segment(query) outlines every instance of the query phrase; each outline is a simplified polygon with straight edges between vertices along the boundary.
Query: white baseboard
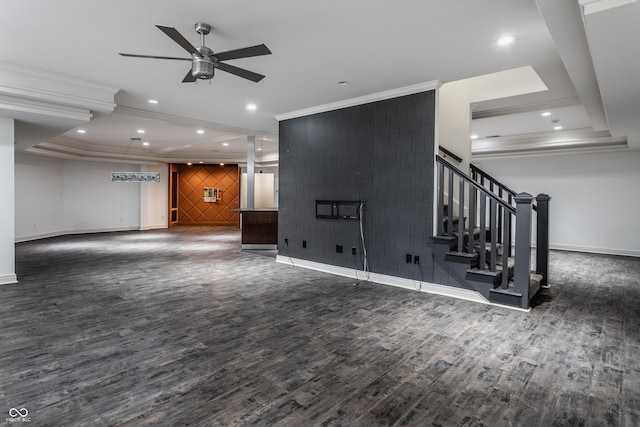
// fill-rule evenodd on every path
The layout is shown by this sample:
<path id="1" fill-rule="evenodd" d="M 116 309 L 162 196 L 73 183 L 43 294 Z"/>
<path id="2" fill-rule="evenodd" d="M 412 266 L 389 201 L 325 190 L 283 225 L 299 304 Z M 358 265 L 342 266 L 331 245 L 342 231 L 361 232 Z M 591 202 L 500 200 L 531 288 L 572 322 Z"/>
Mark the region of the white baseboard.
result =
<path id="1" fill-rule="evenodd" d="M 6 275 L 0 275 L 0 285 L 6 285 L 19 283 L 18 282 L 16 274 L 10 274 Z"/>
<path id="2" fill-rule="evenodd" d="M 43 233 L 24 236 L 20 236 L 15 238 L 14 241 L 16 243 L 26 242 L 30 241 L 43 239 L 47 238 L 60 236 L 64 234 L 66 234 L 62 232 L 50 232 L 46 233 Z"/>
<path id="3" fill-rule="evenodd" d="M 155 225 L 148 225 L 139 227 L 138 230 L 142 231 L 146 231 L 158 229 L 164 229 L 168 228 L 168 225 L 166 224 L 157 224 Z"/>
<path id="4" fill-rule="evenodd" d="M 558 250 L 590 253 L 612 255 L 617 255 L 635 257 L 640 257 L 640 250 L 631 250 L 621 249 L 605 248 L 584 246 L 574 245 L 558 244 L 550 243 L 550 249 Z"/>
<path id="5" fill-rule="evenodd" d="M 375 273 L 369 273 L 359 270 L 288 257 L 287 256 L 277 255 L 276 262 L 323 272 L 364 281 L 370 281 L 379 284 L 388 285 L 421 292 L 449 297 L 490 305 L 513 309 L 519 311 L 529 312 L 531 309 L 525 309 L 492 303 L 486 300 L 480 293 L 470 290 L 415 280 Z"/>
<path id="6" fill-rule="evenodd" d="M 108 228 L 86 229 L 66 230 L 54 232 L 43 233 L 31 235 L 15 237 L 14 242 L 17 243 L 26 242 L 29 241 L 38 240 L 46 238 L 55 237 L 66 235 L 86 234 L 97 233 L 103 233 L 125 231 L 137 231 L 141 229 L 138 227 L 125 227 L 121 228 Z M 157 227 L 160 228 L 167 228 L 165 227 Z"/>

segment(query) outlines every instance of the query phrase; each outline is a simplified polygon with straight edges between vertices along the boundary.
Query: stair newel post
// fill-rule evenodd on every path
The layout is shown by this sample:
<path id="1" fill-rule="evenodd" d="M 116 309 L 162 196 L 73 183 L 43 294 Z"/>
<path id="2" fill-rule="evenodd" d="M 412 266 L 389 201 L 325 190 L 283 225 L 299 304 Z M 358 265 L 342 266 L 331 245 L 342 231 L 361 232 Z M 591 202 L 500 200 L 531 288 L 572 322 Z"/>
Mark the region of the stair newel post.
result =
<path id="1" fill-rule="evenodd" d="M 515 258 L 514 275 L 514 290 L 522 295 L 521 303 L 521 307 L 525 309 L 529 307 L 529 290 L 531 263 L 531 241 L 532 207 L 533 195 L 526 193 L 520 193 L 515 196 L 516 208 Z"/>
<path id="2" fill-rule="evenodd" d="M 544 277 L 540 282 L 540 286 L 548 286 L 548 279 L 547 281 L 548 271 L 549 245 L 549 202 L 551 198 L 548 194 L 540 194 L 536 197 L 537 205 L 537 224 L 536 247 L 536 272 Z"/>

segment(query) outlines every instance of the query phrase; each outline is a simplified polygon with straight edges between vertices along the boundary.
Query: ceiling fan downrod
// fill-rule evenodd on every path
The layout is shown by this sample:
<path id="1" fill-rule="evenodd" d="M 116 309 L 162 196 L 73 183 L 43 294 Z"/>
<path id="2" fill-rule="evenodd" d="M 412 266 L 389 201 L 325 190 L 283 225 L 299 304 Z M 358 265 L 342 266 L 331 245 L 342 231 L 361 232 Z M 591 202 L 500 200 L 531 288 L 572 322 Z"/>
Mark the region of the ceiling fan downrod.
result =
<path id="1" fill-rule="evenodd" d="M 193 53 L 192 56 L 192 75 L 198 79 L 209 80 L 213 78 L 217 60 L 213 55 L 213 51 L 209 48 L 205 46 L 205 35 L 209 34 L 211 29 L 210 25 L 203 22 L 197 22 L 194 26 L 196 32 L 201 35 L 201 47 L 196 48 L 200 55 Z"/>

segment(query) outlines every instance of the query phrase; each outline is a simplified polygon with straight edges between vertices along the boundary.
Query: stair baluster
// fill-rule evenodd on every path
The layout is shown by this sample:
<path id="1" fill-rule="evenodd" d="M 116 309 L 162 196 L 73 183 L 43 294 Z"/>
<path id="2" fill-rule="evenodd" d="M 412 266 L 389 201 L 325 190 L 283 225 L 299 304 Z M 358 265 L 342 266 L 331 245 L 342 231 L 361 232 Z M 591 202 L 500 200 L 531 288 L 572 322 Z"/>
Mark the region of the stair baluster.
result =
<path id="1" fill-rule="evenodd" d="M 439 249 L 434 251 L 455 280 L 478 291 L 490 301 L 528 309 L 530 298 L 538 290 L 541 277 L 531 274 L 531 230 L 534 197 L 525 193 L 514 195 L 507 189 L 503 189 L 489 177 L 472 170 L 472 174 L 479 182 L 473 179 L 439 156 L 436 156 L 438 171 L 438 193 L 437 197 L 438 233 L 433 239 Z M 546 271 L 546 261 L 540 258 L 540 268 Z M 540 195 L 540 203 L 548 202 L 549 196 Z M 539 225 L 542 234 L 547 232 L 544 222 Z"/>
<path id="2" fill-rule="evenodd" d="M 478 268 L 481 270 L 486 270 L 486 231 L 487 233 L 486 224 L 486 194 L 480 191 L 480 243 L 479 264 Z"/>
<path id="3" fill-rule="evenodd" d="M 549 245 L 549 202 L 551 198 L 549 195 L 543 193 L 534 198 L 532 208 L 536 215 L 537 230 L 536 237 L 536 267 L 535 272 L 543 277 L 540 286 L 548 286 L 548 267 Z M 515 199 L 517 193 L 475 165 L 471 164 L 470 169 L 473 180 L 502 200 L 506 200 L 509 206 L 515 207 Z M 513 246 L 510 241 L 504 239 L 507 237 L 499 230 L 499 236 L 502 236 L 500 241 L 503 245 L 507 244 L 508 256 L 513 256 Z M 512 225 L 510 217 L 509 222 L 503 227 L 511 229 Z M 497 193 L 495 190 L 497 186 Z"/>
<path id="4" fill-rule="evenodd" d="M 464 193 L 465 195 L 464 187 L 465 181 L 459 178 L 458 179 L 459 183 L 458 188 L 458 231 L 457 229 L 458 237 L 458 241 L 457 252 L 464 252 L 464 231 L 465 227 L 464 212 L 465 203 L 464 202 Z"/>
<path id="5" fill-rule="evenodd" d="M 510 227 L 511 221 L 511 214 L 509 213 L 506 215 L 504 215 L 503 220 L 504 221 L 502 230 L 504 234 L 502 239 L 503 243 L 502 248 L 502 288 L 507 290 L 509 281 L 509 258 L 511 251 L 511 231 Z M 505 243 L 508 246 L 505 249 Z"/>

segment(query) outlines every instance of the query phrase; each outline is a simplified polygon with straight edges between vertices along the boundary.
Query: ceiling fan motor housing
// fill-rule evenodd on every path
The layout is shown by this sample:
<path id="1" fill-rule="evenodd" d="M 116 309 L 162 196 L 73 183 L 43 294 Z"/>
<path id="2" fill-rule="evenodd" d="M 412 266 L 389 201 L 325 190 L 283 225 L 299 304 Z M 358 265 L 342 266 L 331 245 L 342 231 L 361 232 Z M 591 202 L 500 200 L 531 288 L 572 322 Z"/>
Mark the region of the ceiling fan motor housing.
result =
<path id="1" fill-rule="evenodd" d="M 196 78 L 205 80 L 213 78 L 214 74 L 214 70 L 217 62 L 211 50 L 205 46 L 201 46 L 196 49 L 200 52 L 200 55 L 192 54 L 192 75 Z"/>

